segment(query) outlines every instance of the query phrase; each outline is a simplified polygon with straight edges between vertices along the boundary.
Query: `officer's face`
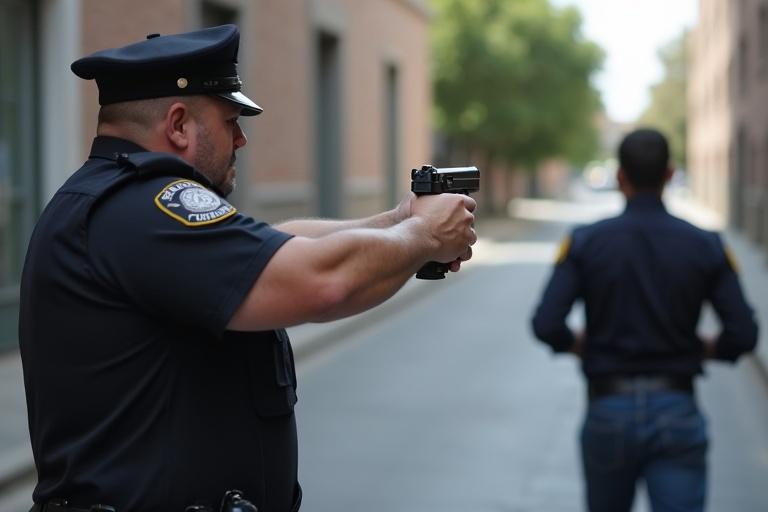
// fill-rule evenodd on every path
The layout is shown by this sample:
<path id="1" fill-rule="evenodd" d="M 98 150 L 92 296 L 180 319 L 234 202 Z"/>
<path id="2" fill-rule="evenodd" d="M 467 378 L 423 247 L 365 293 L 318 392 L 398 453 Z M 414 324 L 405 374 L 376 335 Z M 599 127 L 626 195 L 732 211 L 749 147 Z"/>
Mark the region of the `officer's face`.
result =
<path id="1" fill-rule="evenodd" d="M 207 97 L 203 104 L 201 113 L 197 118 L 198 123 L 197 142 L 194 153 L 195 167 L 205 175 L 225 196 L 232 192 L 235 186 L 236 171 L 235 166 L 235 151 L 247 143 L 247 139 L 238 122 L 240 108 L 225 101 Z"/>

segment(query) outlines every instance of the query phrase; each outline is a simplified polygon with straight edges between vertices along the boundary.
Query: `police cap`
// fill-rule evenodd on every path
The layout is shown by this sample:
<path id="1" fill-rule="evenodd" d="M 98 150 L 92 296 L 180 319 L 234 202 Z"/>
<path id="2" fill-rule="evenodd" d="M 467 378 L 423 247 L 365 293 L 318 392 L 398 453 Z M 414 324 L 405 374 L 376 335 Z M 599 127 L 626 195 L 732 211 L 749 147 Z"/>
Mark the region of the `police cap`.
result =
<path id="1" fill-rule="evenodd" d="M 163 36 L 156 34 L 149 34 L 146 40 L 123 47 L 99 51 L 75 61 L 71 66 L 72 71 L 82 79 L 95 79 L 99 90 L 99 104 L 104 105 L 127 101 L 181 95 L 215 95 L 242 107 L 241 115 L 256 115 L 262 112 L 261 108 L 241 92 L 242 83 L 237 72 L 237 56 L 239 44 L 239 31 L 236 25 L 224 25 L 185 33 Z"/>

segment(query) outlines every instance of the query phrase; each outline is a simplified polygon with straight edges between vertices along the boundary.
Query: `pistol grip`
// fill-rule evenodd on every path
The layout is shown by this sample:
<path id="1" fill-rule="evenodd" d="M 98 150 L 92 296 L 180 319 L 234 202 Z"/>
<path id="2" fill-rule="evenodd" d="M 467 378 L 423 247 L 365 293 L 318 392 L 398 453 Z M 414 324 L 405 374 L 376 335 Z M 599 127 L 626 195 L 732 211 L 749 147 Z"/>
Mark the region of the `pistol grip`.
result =
<path id="1" fill-rule="evenodd" d="M 426 280 L 435 280 L 444 279 L 446 274 L 449 270 L 448 264 L 436 262 L 427 262 L 416 274 L 416 278 Z"/>

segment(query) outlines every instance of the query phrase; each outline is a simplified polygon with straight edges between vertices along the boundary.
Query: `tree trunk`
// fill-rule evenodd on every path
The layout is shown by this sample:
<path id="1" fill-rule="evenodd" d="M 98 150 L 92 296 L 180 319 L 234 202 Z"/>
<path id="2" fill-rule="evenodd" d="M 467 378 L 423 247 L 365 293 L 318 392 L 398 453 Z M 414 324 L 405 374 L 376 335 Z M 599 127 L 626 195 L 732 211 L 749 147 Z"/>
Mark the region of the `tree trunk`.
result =
<path id="1" fill-rule="evenodd" d="M 537 198 L 540 194 L 538 182 L 538 166 L 535 164 L 531 164 L 528 170 L 528 196 L 532 198 Z"/>

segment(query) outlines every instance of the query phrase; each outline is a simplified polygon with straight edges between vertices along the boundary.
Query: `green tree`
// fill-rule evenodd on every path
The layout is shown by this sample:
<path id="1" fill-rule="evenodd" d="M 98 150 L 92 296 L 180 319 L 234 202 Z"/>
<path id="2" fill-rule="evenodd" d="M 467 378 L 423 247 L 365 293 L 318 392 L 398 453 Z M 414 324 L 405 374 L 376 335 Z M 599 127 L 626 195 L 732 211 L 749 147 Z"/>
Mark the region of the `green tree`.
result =
<path id="1" fill-rule="evenodd" d="M 535 169 L 544 158 L 560 156 L 576 162 L 584 162 L 592 156 L 598 143 L 593 119 L 600 106 L 599 97 L 590 79 L 602 64 L 602 50 L 581 35 L 581 16 L 575 8 L 556 9 L 545 0 L 432 0 L 435 16 L 432 33 L 432 55 L 436 122 L 438 130 L 447 137 L 450 145 L 482 153 L 485 167 L 498 159 L 514 168 Z"/>
<path id="2" fill-rule="evenodd" d="M 644 111 L 639 120 L 640 125 L 651 126 L 660 130 L 669 138 L 673 163 L 685 169 L 686 163 L 687 117 L 687 80 L 688 58 L 688 31 L 663 47 L 658 53 L 664 70 L 662 79 L 651 88 L 651 100 L 648 108 Z"/>

